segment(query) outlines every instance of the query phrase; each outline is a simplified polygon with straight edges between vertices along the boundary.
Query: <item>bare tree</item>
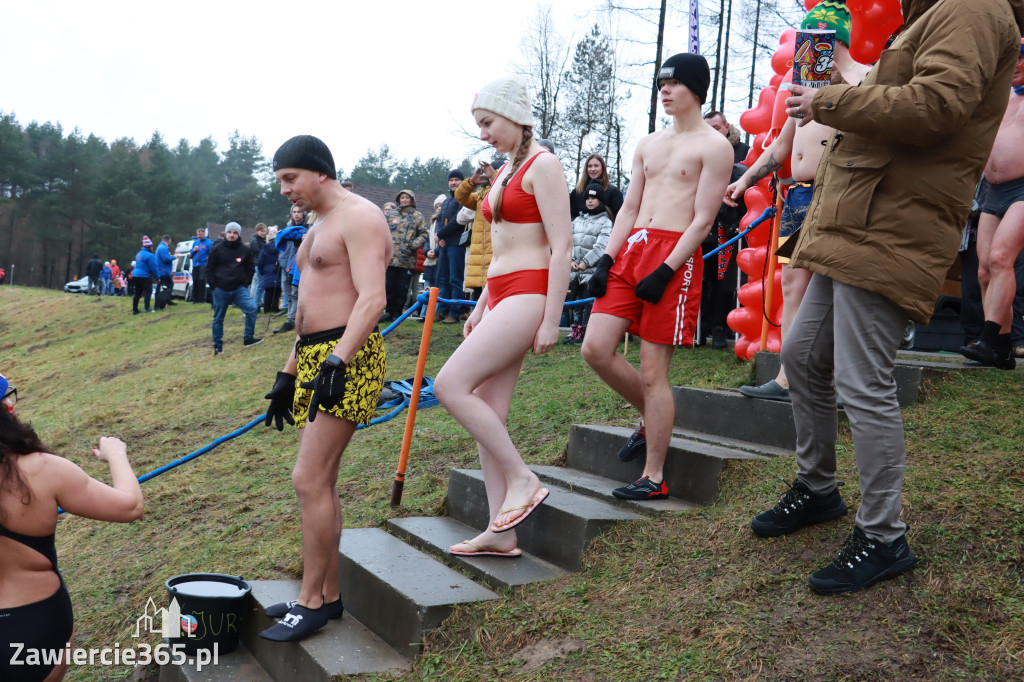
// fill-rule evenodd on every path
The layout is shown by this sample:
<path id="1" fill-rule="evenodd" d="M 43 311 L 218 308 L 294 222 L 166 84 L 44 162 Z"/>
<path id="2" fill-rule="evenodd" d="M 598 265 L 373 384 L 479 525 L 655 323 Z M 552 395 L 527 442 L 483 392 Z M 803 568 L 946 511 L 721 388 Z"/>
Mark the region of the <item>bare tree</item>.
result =
<path id="1" fill-rule="evenodd" d="M 535 132 L 538 137 L 552 138 L 558 128 L 559 100 L 563 84 L 563 74 L 570 58 L 571 51 L 565 40 L 555 29 L 550 5 L 543 5 L 538 7 L 537 13 L 526 36 L 522 40 L 522 52 L 525 57 L 525 63 L 518 66 L 518 71 L 534 89 L 535 95 L 533 101 L 535 121 Z"/>

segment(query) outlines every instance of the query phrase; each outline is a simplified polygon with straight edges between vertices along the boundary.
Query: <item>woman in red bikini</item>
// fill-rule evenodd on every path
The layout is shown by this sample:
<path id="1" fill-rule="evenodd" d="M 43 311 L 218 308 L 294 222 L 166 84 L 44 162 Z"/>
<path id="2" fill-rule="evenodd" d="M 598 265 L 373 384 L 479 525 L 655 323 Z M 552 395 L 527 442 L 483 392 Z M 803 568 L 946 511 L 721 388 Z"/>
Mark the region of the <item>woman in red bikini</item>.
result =
<path id="1" fill-rule="evenodd" d="M 496 174 L 480 209 L 491 223 L 492 257 L 485 286 L 464 328 L 465 339 L 438 374 L 434 391 L 447 410 L 477 441 L 492 523 L 481 535 L 450 547 L 451 554 L 519 556 L 514 529 L 548 496 L 536 475 L 527 468 L 510 438 L 505 423 L 515 385 L 527 351 L 542 355 L 554 347 L 570 274 L 572 239 L 565 179 L 559 159 L 542 148 L 534 138 L 532 108 L 524 83 L 515 78 L 503 78 L 487 84 L 477 95 L 471 110 L 480 129 L 480 138 L 511 158 Z"/>

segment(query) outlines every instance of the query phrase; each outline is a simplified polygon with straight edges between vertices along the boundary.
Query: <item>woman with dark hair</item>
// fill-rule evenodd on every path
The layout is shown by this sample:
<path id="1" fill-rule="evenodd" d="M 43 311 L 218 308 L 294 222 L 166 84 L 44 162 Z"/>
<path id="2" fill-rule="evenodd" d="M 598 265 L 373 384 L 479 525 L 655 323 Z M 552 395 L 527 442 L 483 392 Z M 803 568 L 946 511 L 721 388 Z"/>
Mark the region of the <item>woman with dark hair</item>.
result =
<path id="1" fill-rule="evenodd" d="M 72 638 L 73 620 L 71 600 L 57 565 L 55 534 L 58 507 L 76 515 L 103 521 L 130 522 L 142 516 L 143 507 L 142 491 L 128 461 L 125 444 L 116 438 L 102 437 L 93 455 L 109 464 L 113 487 L 92 478 L 76 465 L 61 457 L 50 454 L 30 425 L 16 417 L 17 390 L 0 374 L 0 516 L 0 643 L 21 643 L 25 650 L 39 651 L 37 659 L 48 662 L 36 665 L 11 665 L 11 651 L 0 656 L 0 680 L 7 682 L 51 682 L 63 679 L 69 663 L 65 656 L 56 666 L 48 652 L 64 650 Z"/>
<path id="2" fill-rule="evenodd" d="M 465 341 L 455 350 L 437 376 L 434 392 L 443 405 L 477 442 L 489 508 L 490 526 L 476 537 L 451 546 L 450 553 L 460 555 L 520 556 L 515 529 L 549 494 L 522 459 L 508 433 L 506 417 L 526 352 L 547 353 L 555 345 L 569 277 L 572 242 L 562 167 L 557 158 L 540 146 L 533 136 L 533 114 L 525 84 L 511 77 L 488 83 L 477 95 L 471 108 L 483 140 L 512 158 L 491 178 L 491 188 L 479 207 L 491 226 L 492 257 L 480 298 L 464 326 Z M 476 172 L 489 175 L 494 172 L 489 165 Z"/>
<path id="3" fill-rule="evenodd" d="M 586 211 L 587 185 L 595 181 L 600 183 L 604 192 L 604 205 L 608 208 L 613 222 L 622 205 L 624 198 L 622 193 L 615 185 L 611 184 L 605 161 L 600 154 L 594 153 L 587 157 L 584 167 L 584 172 L 580 177 L 576 186 L 570 193 L 570 220 L 574 219 L 582 212 Z"/>

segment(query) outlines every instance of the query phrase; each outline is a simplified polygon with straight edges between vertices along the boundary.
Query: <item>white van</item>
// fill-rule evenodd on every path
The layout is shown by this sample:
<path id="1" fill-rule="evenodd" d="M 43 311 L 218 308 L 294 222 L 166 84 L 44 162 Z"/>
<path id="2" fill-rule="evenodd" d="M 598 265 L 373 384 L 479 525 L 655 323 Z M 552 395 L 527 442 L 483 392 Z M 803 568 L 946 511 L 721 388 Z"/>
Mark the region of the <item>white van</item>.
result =
<path id="1" fill-rule="evenodd" d="M 173 283 L 172 296 L 190 301 L 193 281 L 192 274 L 192 256 L 191 252 L 193 240 L 178 242 L 174 252 L 175 261 L 173 265 L 172 276 Z"/>

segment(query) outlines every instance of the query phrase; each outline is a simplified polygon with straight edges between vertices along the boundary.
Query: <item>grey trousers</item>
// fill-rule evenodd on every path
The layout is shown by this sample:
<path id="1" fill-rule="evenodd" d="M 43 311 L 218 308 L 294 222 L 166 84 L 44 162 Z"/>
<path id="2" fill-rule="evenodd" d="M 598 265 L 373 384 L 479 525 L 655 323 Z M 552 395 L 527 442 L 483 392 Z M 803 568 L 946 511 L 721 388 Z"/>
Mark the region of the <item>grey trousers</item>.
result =
<path id="1" fill-rule="evenodd" d="M 837 392 L 844 405 L 851 427 L 862 497 L 855 524 L 869 537 L 889 544 L 905 533 L 906 525 L 900 520 L 902 484 L 906 458 L 905 439 L 893 372 L 895 357 L 909 316 L 898 305 L 881 295 L 814 273 L 783 346 L 782 359 L 789 381 L 797 436 L 796 451 L 799 478 L 815 494 L 828 493 L 836 487 Z"/>
<path id="2" fill-rule="evenodd" d="M 287 285 L 288 299 L 288 308 L 287 319 L 288 323 L 294 325 L 296 317 L 298 304 L 298 287 L 289 281 Z"/>

